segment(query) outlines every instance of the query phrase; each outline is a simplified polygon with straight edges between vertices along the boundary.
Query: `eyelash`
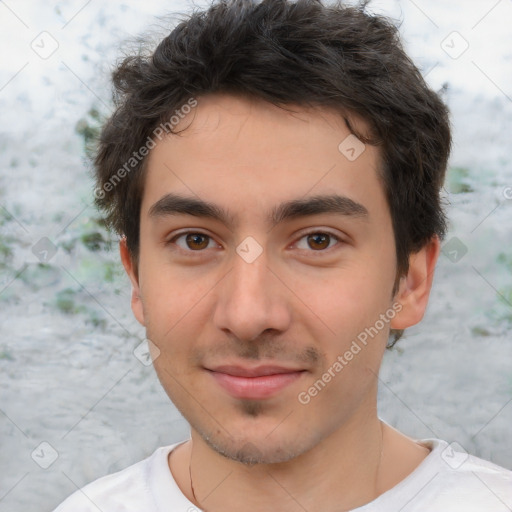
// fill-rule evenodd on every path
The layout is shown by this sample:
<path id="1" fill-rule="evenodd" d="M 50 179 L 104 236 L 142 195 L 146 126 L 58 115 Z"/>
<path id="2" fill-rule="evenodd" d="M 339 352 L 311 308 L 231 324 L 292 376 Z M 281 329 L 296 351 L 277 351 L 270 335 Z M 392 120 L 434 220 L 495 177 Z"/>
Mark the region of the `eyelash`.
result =
<path id="1" fill-rule="evenodd" d="M 336 241 L 338 245 L 345 242 L 342 238 L 328 230 L 314 230 L 302 234 L 294 244 L 295 246 L 300 241 L 305 238 L 312 235 L 319 234 L 327 235 Z M 200 235 L 209 239 L 209 241 L 214 241 L 213 237 L 200 231 L 185 231 L 178 234 L 165 243 L 166 246 L 175 245 L 177 240 L 191 234 Z M 177 246 L 177 250 L 186 253 L 188 255 L 196 253 L 198 256 L 207 249 L 196 250 L 186 249 Z M 324 249 L 315 250 L 311 249 L 300 249 L 301 251 L 305 251 L 311 253 L 326 253 L 333 249 L 333 247 L 328 247 Z"/>

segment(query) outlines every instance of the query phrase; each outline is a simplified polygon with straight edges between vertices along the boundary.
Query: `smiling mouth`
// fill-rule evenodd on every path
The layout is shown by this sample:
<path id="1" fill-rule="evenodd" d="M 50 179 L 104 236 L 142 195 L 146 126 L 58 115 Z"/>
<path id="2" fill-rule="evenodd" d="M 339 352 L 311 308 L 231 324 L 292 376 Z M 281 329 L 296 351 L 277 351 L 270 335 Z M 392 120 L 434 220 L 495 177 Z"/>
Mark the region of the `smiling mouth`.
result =
<path id="1" fill-rule="evenodd" d="M 260 400 L 272 397 L 294 382 L 302 377 L 306 370 L 302 369 L 281 367 L 269 365 L 252 368 L 237 366 L 225 365 L 211 369 L 205 368 L 212 376 L 216 382 L 222 389 L 235 398 L 242 399 Z"/>

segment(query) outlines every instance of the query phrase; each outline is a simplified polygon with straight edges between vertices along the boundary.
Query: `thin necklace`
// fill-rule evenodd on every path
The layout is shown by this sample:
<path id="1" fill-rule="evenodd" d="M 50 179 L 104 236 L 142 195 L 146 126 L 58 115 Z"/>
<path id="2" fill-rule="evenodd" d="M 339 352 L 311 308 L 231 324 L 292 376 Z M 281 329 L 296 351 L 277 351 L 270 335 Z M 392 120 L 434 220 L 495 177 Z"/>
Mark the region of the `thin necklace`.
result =
<path id="1" fill-rule="evenodd" d="M 383 432 L 384 430 L 382 421 L 379 420 L 381 435 L 381 449 L 380 453 L 379 462 L 377 468 L 374 485 L 374 490 L 376 495 L 375 498 L 376 499 L 378 495 L 377 494 L 377 487 L 378 479 L 380 471 L 382 460 L 384 444 L 383 439 Z"/>
<path id="2" fill-rule="evenodd" d="M 191 464 L 192 452 L 190 457 L 189 464 L 189 472 L 190 484 L 193 500 L 195 505 L 196 504 L 200 509 L 201 507 L 199 501 L 196 496 L 193 484 L 192 476 L 191 471 Z"/>
<path id="3" fill-rule="evenodd" d="M 383 427 L 382 422 L 378 422 L 380 423 L 381 437 L 381 448 L 380 455 L 375 478 L 374 489 L 376 493 L 378 478 L 379 474 L 381 465 L 384 445 L 383 440 Z M 191 463 L 192 453 L 189 462 L 189 474 L 191 491 L 194 503 L 202 510 L 206 512 L 201 506 L 199 501 L 196 496 L 193 484 L 191 469 Z M 378 498 L 376 495 L 374 499 Z"/>

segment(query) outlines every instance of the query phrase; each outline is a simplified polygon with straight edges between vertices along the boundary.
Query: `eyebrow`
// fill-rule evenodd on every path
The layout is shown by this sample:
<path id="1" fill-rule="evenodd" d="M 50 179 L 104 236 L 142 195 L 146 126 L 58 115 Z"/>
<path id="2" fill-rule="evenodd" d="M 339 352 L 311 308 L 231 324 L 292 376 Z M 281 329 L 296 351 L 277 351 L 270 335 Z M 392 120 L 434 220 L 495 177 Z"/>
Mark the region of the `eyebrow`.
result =
<path id="1" fill-rule="evenodd" d="M 273 208 L 267 216 L 268 223 L 273 226 L 286 220 L 327 213 L 341 215 L 347 217 L 368 219 L 369 214 L 367 208 L 361 204 L 345 196 L 334 194 L 329 195 L 320 195 L 286 201 Z M 170 193 L 165 195 L 152 205 L 149 211 L 149 217 L 156 218 L 177 215 L 189 215 L 197 217 L 214 219 L 228 226 L 237 226 L 237 218 L 225 209 L 213 203 L 194 197 Z"/>

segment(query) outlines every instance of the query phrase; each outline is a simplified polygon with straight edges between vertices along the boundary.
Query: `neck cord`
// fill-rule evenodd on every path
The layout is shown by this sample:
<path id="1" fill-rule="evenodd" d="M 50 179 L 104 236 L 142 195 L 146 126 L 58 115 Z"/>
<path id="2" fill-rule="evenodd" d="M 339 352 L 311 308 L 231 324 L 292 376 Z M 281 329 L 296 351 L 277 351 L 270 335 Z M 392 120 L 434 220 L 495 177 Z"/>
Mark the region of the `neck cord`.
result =
<path id="1" fill-rule="evenodd" d="M 199 501 L 196 496 L 193 484 L 191 469 L 191 463 L 192 453 L 190 458 L 189 465 L 189 471 L 190 485 L 194 504 L 197 504 L 200 508 L 200 504 Z"/>

